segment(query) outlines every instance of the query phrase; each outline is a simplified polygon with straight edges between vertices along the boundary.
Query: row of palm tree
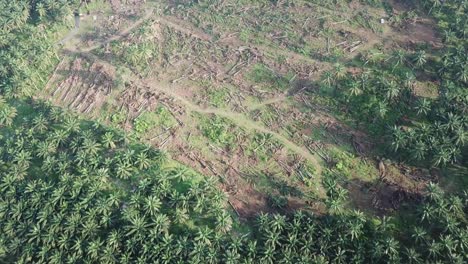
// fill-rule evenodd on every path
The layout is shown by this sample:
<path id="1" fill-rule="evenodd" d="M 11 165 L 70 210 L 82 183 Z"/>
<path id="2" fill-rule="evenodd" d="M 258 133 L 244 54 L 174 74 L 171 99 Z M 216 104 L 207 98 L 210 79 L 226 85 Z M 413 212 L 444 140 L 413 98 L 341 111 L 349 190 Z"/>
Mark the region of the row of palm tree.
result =
<path id="1" fill-rule="evenodd" d="M 69 23 L 65 20 L 67 14 L 71 14 L 70 7 L 71 1 L 42 0 L 34 1 L 12 1 L 0 0 L 0 77 L 3 81 L 0 85 L 0 90 L 5 97 L 19 97 L 24 95 L 30 96 L 41 87 L 45 86 L 47 79 L 43 76 L 48 76 L 58 61 L 57 51 L 55 47 L 56 33 Z M 47 30 L 43 29 L 47 26 Z"/>
<path id="2" fill-rule="evenodd" d="M 445 47 L 437 53 L 421 50 L 411 53 L 398 49 L 391 52 L 386 52 L 371 50 L 362 55 L 362 72 L 357 74 L 347 73 L 344 67 L 340 64 L 335 65 L 334 69 L 325 73 L 322 77 L 322 85 L 336 89 L 334 95 L 340 100 L 346 111 L 353 115 L 374 134 L 379 137 L 386 135 L 392 140 L 388 147 L 398 154 L 399 158 L 416 161 L 430 161 L 433 165 L 437 166 L 466 161 L 468 151 L 466 141 L 468 134 L 468 121 L 466 117 L 468 112 L 468 99 L 465 88 L 468 80 L 466 40 L 461 33 L 453 35 L 450 41 L 445 40 Z M 448 6 L 437 11 L 445 14 L 437 17 L 443 25 L 447 24 L 454 31 L 459 30 L 463 26 L 459 19 L 454 19 L 450 12 L 464 7 L 459 2 L 447 1 L 443 6 Z M 437 98 L 418 94 L 415 89 L 415 82 L 419 76 L 429 75 L 439 83 Z M 468 17 L 462 14 L 461 19 L 465 21 Z"/>
<path id="3" fill-rule="evenodd" d="M 362 212 L 345 210 L 343 205 L 347 195 L 332 176 L 324 178 L 332 214 L 321 216 L 299 211 L 291 215 L 261 214 L 257 217 L 254 230 L 249 234 L 233 230 L 234 221 L 226 205 L 226 196 L 217 188 L 215 179 L 197 177 L 187 169 L 169 167 L 161 152 L 148 147 L 125 141 L 118 131 L 109 130 L 99 124 L 81 121 L 74 116 L 36 102 L 33 111 L 16 117 L 11 124 L 1 129 L 3 136 L 0 142 L 0 262 L 17 263 L 208 263 L 378 263 L 386 262 L 407 263 L 439 262 L 444 263 L 462 263 L 467 260 L 468 233 L 467 228 L 468 194 L 448 197 L 435 185 L 429 185 L 426 201 L 414 212 L 411 222 L 403 226 L 395 226 L 398 222 L 388 218 L 371 218 Z M 127 162 L 130 173 L 128 177 L 121 177 L 116 166 L 121 162 Z"/>
<path id="4" fill-rule="evenodd" d="M 226 195 L 216 188 L 216 182 L 211 178 L 194 179 L 198 177 L 186 169 L 166 166 L 167 157 L 161 152 L 143 145 L 127 145 L 119 132 L 108 130 L 96 123 L 84 123 L 72 115 L 59 112 L 58 108 L 49 108 L 40 102 L 32 115 L 17 117 L 14 122 L 5 125 L 2 131 L 3 137 L 0 144 L 2 209 L 0 225 L 4 231 L 1 241 L 6 243 L 5 238 L 15 242 L 6 246 L 0 259 L 4 261 L 35 262 L 49 262 L 53 259 L 63 261 L 67 258 L 86 259 L 92 262 L 99 262 L 107 235 L 121 233 L 121 248 L 126 247 L 128 256 L 138 256 L 149 237 L 159 239 L 173 231 L 185 235 L 190 234 L 204 236 L 206 231 L 210 234 L 223 234 L 230 231 L 233 223 L 231 216 L 226 210 Z M 119 255 L 120 247 L 108 248 L 109 257 Z M 5 101 L 1 108 L 14 108 Z M 123 241 L 131 241 L 131 248 L 125 246 Z"/>

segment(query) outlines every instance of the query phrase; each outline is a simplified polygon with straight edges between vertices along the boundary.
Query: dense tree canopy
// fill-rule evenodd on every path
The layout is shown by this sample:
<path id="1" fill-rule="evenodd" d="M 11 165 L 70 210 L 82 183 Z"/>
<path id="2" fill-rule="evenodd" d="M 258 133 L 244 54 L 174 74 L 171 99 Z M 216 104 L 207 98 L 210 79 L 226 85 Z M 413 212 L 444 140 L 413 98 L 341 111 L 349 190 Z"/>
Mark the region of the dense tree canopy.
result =
<path id="1" fill-rule="evenodd" d="M 199 174 L 171 160 L 165 153 L 148 146 L 127 140 L 123 132 L 107 128 L 100 123 L 81 120 L 76 116 L 30 97 L 47 82 L 46 78 L 58 61 L 54 33 L 60 30 L 76 1 L 55 0 L 17 1 L 0 0 L 0 263 L 466 263 L 468 259 L 468 193 L 446 195 L 436 184 L 430 184 L 420 204 L 408 205 L 402 217 L 376 217 L 346 208 L 347 193 L 334 179 L 331 171 L 323 179 L 326 190 L 328 214 L 320 215 L 299 211 L 288 214 L 260 214 L 250 227 L 238 222 L 216 180 Z M 362 73 L 347 74 L 339 63 L 323 76 L 323 86 L 333 88 L 351 115 L 355 113 L 379 135 L 386 135 L 394 139 L 389 146 L 407 159 L 430 160 L 435 166 L 466 160 L 468 119 L 466 20 L 467 1 L 431 1 L 424 1 L 428 13 L 439 19 L 439 25 L 445 32 L 446 47 L 438 55 L 422 49 L 410 54 L 398 50 L 391 54 L 369 53 L 361 58 Z M 439 84 L 437 98 L 417 96 L 413 91 L 414 79 L 425 70 L 437 73 Z M 390 134 L 382 128 L 392 127 Z"/>
<path id="2" fill-rule="evenodd" d="M 415 50 L 412 54 L 398 49 L 391 52 L 384 50 L 371 50 L 361 56 L 360 61 L 356 62 L 363 70 L 358 73 L 343 75 L 339 64 L 331 71 L 326 72 L 322 78 L 322 85 L 333 88 L 336 93 L 332 94 L 340 98 L 347 111 L 368 128 L 370 132 L 379 137 L 386 135 L 391 139 L 387 147 L 401 159 L 420 162 L 425 161 L 435 166 L 441 166 L 453 163 L 467 162 L 468 147 L 466 140 L 468 133 L 468 104 L 467 51 L 466 25 L 468 17 L 466 13 L 466 1 L 422 1 L 432 15 L 439 21 L 438 25 L 445 33 L 444 48 L 432 51 L 426 44 L 426 49 Z M 429 74 L 437 86 L 437 97 L 425 96 L 415 93 L 415 80 L 427 78 Z"/>

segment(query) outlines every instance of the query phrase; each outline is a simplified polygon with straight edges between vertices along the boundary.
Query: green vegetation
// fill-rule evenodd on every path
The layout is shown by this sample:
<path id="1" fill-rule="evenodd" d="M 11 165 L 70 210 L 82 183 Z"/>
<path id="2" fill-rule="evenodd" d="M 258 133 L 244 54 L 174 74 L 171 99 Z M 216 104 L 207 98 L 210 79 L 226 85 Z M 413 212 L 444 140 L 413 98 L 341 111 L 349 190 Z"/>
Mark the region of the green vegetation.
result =
<path id="1" fill-rule="evenodd" d="M 289 80 L 293 77 L 289 75 L 289 79 L 274 72 L 273 70 L 266 67 L 265 65 L 261 64 L 256 64 L 253 68 L 252 72 L 250 74 L 250 78 L 253 82 L 257 83 L 261 83 L 267 85 L 267 87 L 270 88 L 278 89 L 284 91 L 288 89 L 289 87 Z"/>
<path id="2" fill-rule="evenodd" d="M 133 32 L 127 37 L 128 41 L 122 42 L 115 41 L 110 43 L 110 50 L 113 58 L 117 58 L 119 62 L 123 63 L 133 70 L 135 72 L 145 74 L 149 73 L 151 64 L 159 59 L 159 48 L 157 40 L 155 36 L 156 33 L 150 23 L 146 23 L 137 30 Z"/>
<path id="3" fill-rule="evenodd" d="M 408 263 L 468 263 L 468 88 L 467 0 L 415 0 L 395 5 L 394 1 L 257 0 L 151 1 L 114 1 L 40 0 L 0 1 L 0 263 Z M 415 28 L 426 33 L 421 41 L 412 33 Z M 74 19 L 82 19 L 84 27 L 74 30 Z M 73 11 L 87 12 L 80 18 L 74 18 Z M 383 13 L 388 23 L 379 23 Z M 82 119 L 98 115 L 100 120 Z"/>
<path id="4" fill-rule="evenodd" d="M 176 121 L 174 119 L 168 110 L 164 107 L 159 107 L 153 112 L 145 112 L 141 114 L 141 115 L 134 119 L 134 127 L 135 131 L 142 134 L 155 127 L 159 127 L 168 128 L 174 125 Z"/>
<path id="5" fill-rule="evenodd" d="M 1 140 L 0 215 L 0 261 L 5 262 L 44 262 L 53 263 L 81 261 L 106 263 L 161 262 L 168 263 L 182 261 L 216 263 L 302 262 L 306 263 L 336 261 L 360 263 L 379 262 L 449 261 L 462 264 L 467 252 L 466 216 L 468 196 L 447 196 L 435 185 L 429 185 L 427 197 L 418 211 L 404 217 L 409 223 L 396 230 L 395 223 L 390 218 L 371 219 L 356 211 L 346 212 L 341 206 L 347 194 L 330 176 L 326 178 L 331 211 L 338 214 L 321 217 L 316 217 L 300 211 L 290 216 L 261 214 L 257 220 L 257 230 L 249 235 L 230 234 L 234 222 L 225 206 L 226 198 L 211 178 L 195 177 L 185 169 L 178 167 L 167 167 L 165 154 L 142 145 L 124 143 L 118 131 L 108 130 L 96 123 L 80 121 L 74 116 L 63 113 L 59 110 L 38 105 L 14 120 L 13 125 L 4 127 L 0 130 L 5 137 Z M 273 207 L 284 208 L 286 201 L 284 197 L 270 196 Z M 3 102 L 2 108 L 13 106 Z M 17 102 L 18 107 L 25 103 Z"/>
<path id="6" fill-rule="evenodd" d="M 466 87 L 468 79 L 465 75 L 467 60 L 465 54 L 467 53 L 466 38 L 461 32 L 444 41 L 446 45 L 442 50 L 436 52 L 429 49 L 420 49 L 410 53 L 403 50 L 371 50 L 361 56 L 360 60 L 353 62 L 362 68 L 359 74 L 342 74 L 342 67 L 338 66 L 322 75 L 322 85 L 333 91 L 332 95 L 337 98 L 351 115 L 377 137 L 388 136 L 387 148 L 397 154 L 398 158 L 403 160 L 417 162 L 425 161 L 437 166 L 466 161 L 468 151 L 466 141 L 468 126 L 466 111 L 468 100 Z M 439 95 L 435 98 L 429 98 L 416 94 L 415 86 L 429 73 L 435 73 L 430 77 L 439 84 L 437 90 Z M 453 21 L 446 16 L 441 15 L 441 12 L 454 12 L 463 6 L 455 1 L 448 1 L 437 13 L 442 24 L 450 24 L 453 30 L 457 31 L 459 27 L 465 27 L 457 20 Z"/>
<path id="7" fill-rule="evenodd" d="M 247 155 L 250 155 L 257 158 L 262 161 L 268 161 L 271 157 L 273 153 L 272 152 L 275 147 L 277 147 L 278 143 L 272 138 L 271 134 L 259 133 L 258 133 L 254 135 L 252 141 L 251 139 L 251 144 L 249 144 L 247 150 L 246 148 Z"/>
<path id="8" fill-rule="evenodd" d="M 235 144 L 235 135 L 233 131 L 235 128 L 231 122 L 228 119 L 217 116 L 213 116 L 210 118 L 201 117 L 200 128 L 204 136 L 208 138 L 211 141 L 224 147 L 228 148 L 235 147 L 234 142 Z"/>

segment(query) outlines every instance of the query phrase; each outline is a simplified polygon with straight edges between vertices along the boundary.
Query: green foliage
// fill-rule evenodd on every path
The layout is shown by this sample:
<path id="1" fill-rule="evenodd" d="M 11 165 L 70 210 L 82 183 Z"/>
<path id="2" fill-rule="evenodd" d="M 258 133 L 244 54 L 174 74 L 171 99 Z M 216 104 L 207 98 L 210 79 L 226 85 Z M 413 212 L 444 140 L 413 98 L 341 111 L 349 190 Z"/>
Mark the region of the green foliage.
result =
<path id="1" fill-rule="evenodd" d="M 333 148 L 329 153 L 332 160 L 336 163 L 333 168 L 340 176 L 350 179 L 359 179 L 365 181 L 371 181 L 375 180 L 378 175 L 378 172 L 373 164 L 368 164 L 368 162 L 351 154 L 347 152 L 338 150 Z"/>
<path id="2" fill-rule="evenodd" d="M 310 188 L 315 187 L 316 187 L 317 182 L 316 171 L 314 167 L 310 165 L 306 164 L 302 164 L 296 169 L 295 173 L 296 177 L 307 186 Z"/>
<path id="3" fill-rule="evenodd" d="M 468 103 L 465 86 L 466 82 L 464 66 L 467 62 L 466 55 L 466 47 L 461 46 L 461 40 L 456 47 L 450 46 L 441 51 L 442 55 L 432 54 L 422 49 L 410 54 L 398 49 L 391 54 L 375 50 L 371 50 L 362 56 L 362 72 L 358 74 L 349 74 L 344 78 L 340 78 L 330 71 L 323 74 L 322 83 L 324 87 L 328 87 L 329 95 L 336 96 L 347 112 L 376 137 L 387 136 L 388 140 L 387 149 L 391 149 L 397 154 L 399 159 L 408 160 L 415 162 L 430 162 L 435 166 L 441 166 L 452 163 L 466 162 L 468 125 L 466 117 Z M 439 80 L 438 97 L 434 99 L 417 97 L 414 87 L 415 81 L 429 72 L 434 73 L 431 77 Z"/>
<path id="4" fill-rule="evenodd" d="M 52 4 L 46 4 L 50 1 L 1 1 L 0 3 L 0 89 L 5 97 L 20 97 L 24 95 L 29 96 L 34 94 L 39 88 L 44 86 L 47 80 L 44 76 L 48 76 L 58 61 L 55 46 L 55 38 L 54 34 L 66 24 L 61 22 L 66 14 L 70 14 L 70 8 L 68 3 L 64 1 L 51 1 Z M 47 29 L 45 30 L 37 25 L 40 21 L 47 25 Z"/>
<path id="5" fill-rule="evenodd" d="M 272 86 L 272 88 L 281 90 L 283 91 L 288 89 L 289 87 L 289 79 L 280 75 L 276 73 L 265 65 L 263 64 L 255 64 L 252 70 L 249 74 L 249 80 L 250 78 L 253 82 L 266 84 Z"/>
<path id="6" fill-rule="evenodd" d="M 125 116 L 126 116 L 124 112 L 118 112 L 114 114 L 111 117 L 111 119 L 112 123 L 116 124 L 116 125 L 121 123 L 125 121 Z"/>
<path id="7" fill-rule="evenodd" d="M 235 140 L 235 136 L 233 131 L 234 127 L 233 125 L 228 119 L 217 116 L 212 116 L 214 117 L 208 118 L 201 117 L 200 129 L 205 137 L 207 137 L 210 141 L 225 147 L 233 147 Z"/>
<path id="8" fill-rule="evenodd" d="M 226 106 L 228 98 L 229 88 L 223 87 L 212 87 L 207 89 L 207 91 L 210 102 L 211 105 L 217 107 L 222 107 Z"/>
<path id="9" fill-rule="evenodd" d="M 144 112 L 140 115 L 134 120 L 134 128 L 136 132 L 140 133 L 144 133 L 155 127 L 159 126 L 161 127 L 168 128 L 174 125 L 175 121 L 173 117 L 169 111 L 164 107 L 159 107 L 153 112 Z"/>
<path id="10" fill-rule="evenodd" d="M 372 30 L 373 32 L 377 32 L 382 31 L 382 29 L 378 23 L 379 19 L 375 17 L 371 16 L 367 10 L 364 10 L 359 12 L 353 17 L 353 21 L 357 24 L 364 28 L 368 28 Z"/>
<path id="11" fill-rule="evenodd" d="M 8 126 L 12 125 L 13 121 L 17 114 L 16 108 L 9 105 L 4 98 L 0 95 L 0 127 L 3 126 Z"/>
<path id="12" fill-rule="evenodd" d="M 339 177 L 365 172 L 366 166 L 349 155 L 340 153 L 333 156 L 337 162 L 333 170 L 326 171 L 322 178 L 328 199 L 324 201 L 331 214 L 317 216 L 299 211 L 289 214 L 260 214 L 251 234 L 245 234 L 233 229 L 233 220 L 227 208 L 226 195 L 218 189 L 216 180 L 201 176 L 183 167 L 169 165 L 165 154 L 148 146 L 135 144 L 119 131 L 110 130 L 97 123 L 83 121 L 33 100 L 26 102 L 10 98 L 31 95 L 45 84 L 47 75 L 56 63 L 52 21 L 63 19 L 73 1 L 0 1 L 0 91 L 7 100 L 0 97 L 0 240 L 0 263 L 466 263 L 468 243 L 467 226 L 468 194 L 447 196 L 438 186 L 430 184 L 419 205 L 410 208 L 399 226 L 389 218 L 371 218 L 362 213 L 348 210 L 346 190 L 339 185 Z M 451 163 L 466 153 L 467 104 L 466 97 L 466 8 L 461 1 L 423 1 L 447 33 L 444 40 L 449 47 L 439 59 L 425 51 L 390 58 L 371 57 L 363 64 L 382 69 L 356 76 L 343 75 L 338 64 L 324 79 L 324 84 L 339 95 L 339 101 L 365 123 L 374 124 L 376 132 L 386 126 L 404 123 L 393 131 L 395 150 L 407 151 L 419 159 L 433 159 L 435 164 Z M 244 25 L 261 32 L 249 37 L 249 41 L 259 41 L 258 36 L 272 35 L 279 38 L 275 42 L 305 54 L 312 50 L 300 33 L 290 29 L 290 25 L 299 24 L 304 28 L 305 18 L 294 17 L 297 9 L 321 5 L 329 9 L 345 6 L 337 1 L 256 1 L 253 8 L 237 8 L 253 1 L 243 0 L 219 8 L 224 1 L 182 1 L 174 1 L 175 10 L 192 7 L 208 10 L 211 32 L 216 35 L 217 24 Z M 138 43 L 118 43 L 113 53 L 137 71 L 143 70 L 157 58 L 170 59 L 173 54 L 187 52 L 184 37 L 169 30 L 163 50 L 144 37 L 150 26 L 134 33 L 129 38 L 143 40 Z M 232 147 L 236 141 L 236 129 L 227 119 L 216 117 L 202 119 L 200 127 L 203 134 L 216 144 Z M 424 101 L 411 94 L 411 79 L 404 75 L 413 70 L 417 79 L 425 70 L 437 73 L 441 84 L 438 99 Z M 258 63 L 251 75 L 253 81 L 284 90 L 289 86 L 289 78 L 279 75 Z M 169 127 L 174 121 L 166 108 L 160 108 L 156 112 L 143 114 L 134 122 L 139 131 L 146 131 L 154 123 Z M 267 199 L 273 207 L 284 210 L 289 195 L 297 192 L 280 179 L 274 183 L 280 194 L 271 194 Z M 260 153 L 267 159 L 276 145 L 267 134 L 256 134 L 251 151 Z M 310 167 L 300 167 L 300 177 L 307 184 L 313 176 Z M 124 122 L 126 115 L 121 112 L 112 117 L 112 122 Z M 251 21 L 242 16 L 243 12 L 258 18 Z M 279 27 L 284 35 L 275 35 Z M 202 20 L 198 12 L 192 17 Z"/>
<path id="13" fill-rule="evenodd" d="M 268 197 L 268 201 L 271 207 L 278 209 L 283 209 L 287 206 L 288 202 L 287 198 L 281 195 L 275 194 L 270 194 Z"/>
<path id="14" fill-rule="evenodd" d="M 264 161 L 269 161 L 273 154 L 273 150 L 278 146 L 278 142 L 276 142 L 271 134 L 263 133 L 255 133 L 252 139 L 246 149 L 246 154 L 252 157 L 258 158 L 259 160 Z"/>
<path id="15" fill-rule="evenodd" d="M 144 133 L 148 131 L 152 125 L 148 119 L 148 115 L 141 115 L 141 116 L 135 119 L 134 122 L 134 128 L 136 132 L 140 133 Z"/>
<path id="16" fill-rule="evenodd" d="M 161 55 L 159 52 L 160 48 L 158 43 L 158 39 L 154 36 L 159 33 L 154 31 L 154 28 L 151 23 L 145 23 L 130 34 L 127 38 L 122 41 L 115 41 L 111 42 L 110 49 L 113 56 L 115 58 L 119 61 L 127 65 L 134 71 L 137 73 L 149 73 L 151 69 L 151 65 L 158 60 Z"/>

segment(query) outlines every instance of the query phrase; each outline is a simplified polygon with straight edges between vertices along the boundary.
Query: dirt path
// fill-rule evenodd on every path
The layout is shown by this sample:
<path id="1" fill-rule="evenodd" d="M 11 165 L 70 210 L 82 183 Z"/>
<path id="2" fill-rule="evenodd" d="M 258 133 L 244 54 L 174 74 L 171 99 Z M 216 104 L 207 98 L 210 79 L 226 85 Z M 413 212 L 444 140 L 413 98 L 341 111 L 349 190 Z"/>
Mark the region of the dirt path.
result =
<path id="1" fill-rule="evenodd" d="M 321 172 L 320 157 L 313 155 L 307 150 L 297 145 L 286 137 L 256 122 L 249 119 L 249 118 L 242 114 L 230 111 L 226 109 L 214 108 L 203 108 L 186 99 L 186 98 L 176 93 L 175 91 L 177 87 L 175 85 L 168 82 L 159 82 L 152 80 L 144 80 L 140 81 L 137 76 L 132 76 L 132 78 L 136 83 L 141 82 L 145 85 L 154 89 L 160 91 L 177 100 L 180 102 L 190 111 L 206 114 L 213 114 L 230 119 L 232 121 L 237 125 L 250 130 L 255 130 L 264 133 L 270 134 L 277 140 L 290 150 L 311 162 L 316 167 L 319 176 Z M 86 52 L 73 52 L 73 54 L 78 54 L 81 56 L 96 60 L 105 65 L 112 67 L 114 67 L 107 62 L 102 60 L 92 53 Z M 287 99 L 287 95 L 285 95 L 267 100 L 256 105 L 253 107 L 259 107 L 273 103 L 282 101 Z"/>
<path id="2" fill-rule="evenodd" d="M 155 89 L 163 92 L 184 104 L 189 111 L 207 114 L 213 114 L 230 119 L 236 124 L 250 130 L 255 130 L 264 133 L 270 134 L 277 140 L 290 150 L 308 160 L 316 167 L 318 174 L 321 172 L 321 166 L 319 161 L 319 157 L 313 155 L 307 150 L 297 145 L 286 137 L 256 122 L 251 120 L 243 114 L 233 112 L 225 109 L 211 108 L 203 108 L 191 102 L 185 98 L 174 92 L 174 85 L 169 83 L 154 82 L 149 80 L 143 80 L 143 83 Z M 90 52 L 91 51 L 114 40 L 122 38 L 153 15 L 153 8 L 149 8 L 146 12 L 145 16 L 139 19 L 134 23 L 117 34 L 105 40 L 101 41 L 90 47 L 83 49 L 64 51 L 69 53 L 79 54 L 86 57 L 90 57 L 103 63 L 110 65 L 109 63 L 103 61 Z M 188 29 L 184 27 L 186 23 L 181 21 L 173 22 L 174 18 L 161 17 L 158 20 L 162 23 L 182 32 L 194 36 L 203 40 L 209 41 L 209 35 L 203 33 L 192 26 Z M 270 99 L 252 106 L 249 110 L 253 110 L 269 104 L 283 101 L 287 99 L 286 94 L 278 97 Z M 287 54 L 289 58 L 298 59 L 307 59 L 303 56 L 289 51 L 283 51 L 279 54 Z M 268 51 L 273 51 L 273 49 L 266 47 L 262 47 Z M 243 44 L 236 41 L 239 48 Z M 135 75 L 135 81 L 139 81 Z M 183 23 L 181 27 L 178 22 Z M 278 53 L 278 50 L 274 50 L 274 52 Z"/>
<path id="3" fill-rule="evenodd" d="M 252 105 L 246 108 L 250 111 L 253 111 L 268 105 L 273 104 L 287 100 L 288 97 L 285 95 L 279 95 L 281 96 L 274 97 L 270 99 L 268 99 Z"/>
<path id="4" fill-rule="evenodd" d="M 167 83 L 157 83 L 153 81 L 145 81 L 144 83 L 150 87 L 163 92 L 168 95 L 179 101 L 186 106 L 189 111 L 192 111 L 205 114 L 213 114 L 230 119 L 232 121 L 237 125 L 245 128 L 249 130 L 255 130 L 264 133 L 270 134 L 277 140 L 290 150 L 311 162 L 317 170 L 319 175 L 321 171 L 321 166 L 318 157 L 313 155 L 307 150 L 297 145 L 286 137 L 276 132 L 271 130 L 256 122 L 251 120 L 243 114 L 233 112 L 225 109 L 213 108 L 203 108 L 193 103 L 176 93 L 173 84 Z M 275 98 L 276 101 L 280 101 L 286 99 L 286 97 L 281 98 Z"/>

